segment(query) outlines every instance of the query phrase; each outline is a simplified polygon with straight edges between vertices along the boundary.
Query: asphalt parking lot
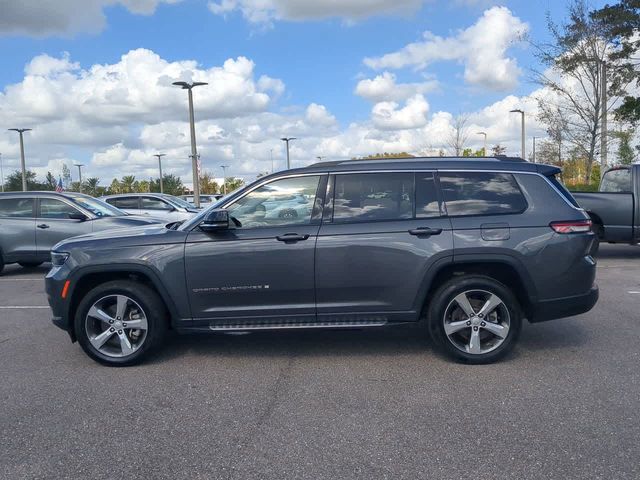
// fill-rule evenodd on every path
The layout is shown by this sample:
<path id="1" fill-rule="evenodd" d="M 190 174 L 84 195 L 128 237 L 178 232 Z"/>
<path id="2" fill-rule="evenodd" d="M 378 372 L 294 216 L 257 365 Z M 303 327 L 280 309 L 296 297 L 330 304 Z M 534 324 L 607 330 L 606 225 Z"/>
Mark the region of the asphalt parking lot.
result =
<path id="1" fill-rule="evenodd" d="M 587 315 L 535 325 L 525 325 L 519 345 L 507 359 L 496 365 L 468 366 L 452 363 L 436 354 L 418 329 L 406 327 L 365 331 L 268 333 L 234 336 L 179 337 L 169 341 L 162 353 L 142 366 L 122 369 L 106 368 L 93 362 L 59 330 L 51 324 L 42 285 L 46 267 L 28 271 L 10 265 L 0 277 L 0 443 L 1 478 L 223 478 L 227 479 L 448 478 L 640 478 L 640 431 L 640 247 L 602 245 L 598 271 L 601 299 L 595 309 Z"/>

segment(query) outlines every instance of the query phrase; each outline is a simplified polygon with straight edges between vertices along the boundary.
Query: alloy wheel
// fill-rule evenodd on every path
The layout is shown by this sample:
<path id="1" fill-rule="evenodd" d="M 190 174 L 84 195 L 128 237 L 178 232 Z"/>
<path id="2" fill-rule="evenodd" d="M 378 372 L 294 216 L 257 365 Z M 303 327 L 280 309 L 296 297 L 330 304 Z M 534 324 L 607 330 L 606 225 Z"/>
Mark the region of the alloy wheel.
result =
<path id="1" fill-rule="evenodd" d="M 116 294 L 103 297 L 96 301 L 89 310 L 85 319 L 85 331 L 90 344 L 100 353 L 109 357 L 120 358 L 129 356 L 136 352 L 144 343 L 147 337 L 148 329 L 147 317 L 144 311 L 136 301 L 125 295 Z"/>
<path id="2" fill-rule="evenodd" d="M 509 310 L 501 298 L 495 294 L 484 290 L 467 290 L 455 296 L 446 308 L 443 320 L 445 333 L 448 339 L 457 349 L 468 354 L 480 355 L 493 351 L 503 344 L 508 335 L 510 327 L 510 317 Z"/>

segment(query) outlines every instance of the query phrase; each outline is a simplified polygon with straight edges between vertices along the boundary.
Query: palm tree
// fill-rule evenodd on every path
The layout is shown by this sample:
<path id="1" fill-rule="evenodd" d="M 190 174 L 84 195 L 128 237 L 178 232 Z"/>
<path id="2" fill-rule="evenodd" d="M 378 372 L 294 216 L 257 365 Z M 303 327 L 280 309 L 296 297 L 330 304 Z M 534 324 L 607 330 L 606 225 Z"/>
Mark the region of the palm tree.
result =
<path id="1" fill-rule="evenodd" d="M 99 178 L 95 177 L 89 177 L 85 182 L 85 192 L 93 196 L 98 196 L 98 190 Z"/>
<path id="2" fill-rule="evenodd" d="M 135 190 L 135 176 L 131 175 L 127 175 L 122 177 L 122 179 L 120 183 L 121 187 L 121 193 L 133 193 Z"/>
<path id="3" fill-rule="evenodd" d="M 122 188 L 120 183 L 118 179 L 114 178 L 109 188 L 109 193 L 112 194 L 117 194 L 121 193 Z"/>

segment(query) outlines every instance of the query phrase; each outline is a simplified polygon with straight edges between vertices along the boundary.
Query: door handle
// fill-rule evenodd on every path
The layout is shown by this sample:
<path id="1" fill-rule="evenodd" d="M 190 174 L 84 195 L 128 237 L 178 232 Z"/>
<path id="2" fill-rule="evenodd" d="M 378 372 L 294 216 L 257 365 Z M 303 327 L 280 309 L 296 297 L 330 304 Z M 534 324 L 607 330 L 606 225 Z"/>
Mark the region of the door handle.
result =
<path id="1" fill-rule="evenodd" d="M 47 229 L 50 228 L 49 225 L 45 224 L 44 224 L 37 225 L 37 228 L 43 229 Z"/>
<path id="2" fill-rule="evenodd" d="M 279 236 L 275 237 L 279 241 L 281 241 L 287 243 L 293 243 L 299 241 L 307 240 L 309 238 L 309 234 L 304 234 L 289 233 Z"/>
<path id="3" fill-rule="evenodd" d="M 419 227 L 418 228 L 409 230 L 409 234 L 417 236 L 425 236 L 438 235 L 442 233 L 443 229 L 441 228 Z"/>

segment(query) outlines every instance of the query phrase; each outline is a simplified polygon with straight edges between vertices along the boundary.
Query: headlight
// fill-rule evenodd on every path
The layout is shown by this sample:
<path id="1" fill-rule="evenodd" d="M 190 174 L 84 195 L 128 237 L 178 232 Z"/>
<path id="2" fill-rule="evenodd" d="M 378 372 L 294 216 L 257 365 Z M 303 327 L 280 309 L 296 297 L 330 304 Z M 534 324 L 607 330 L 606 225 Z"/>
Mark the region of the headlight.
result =
<path id="1" fill-rule="evenodd" d="M 55 266 L 61 266 L 65 263 L 69 256 L 69 253 L 63 252 L 51 252 L 51 261 L 54 267 Z"/>

